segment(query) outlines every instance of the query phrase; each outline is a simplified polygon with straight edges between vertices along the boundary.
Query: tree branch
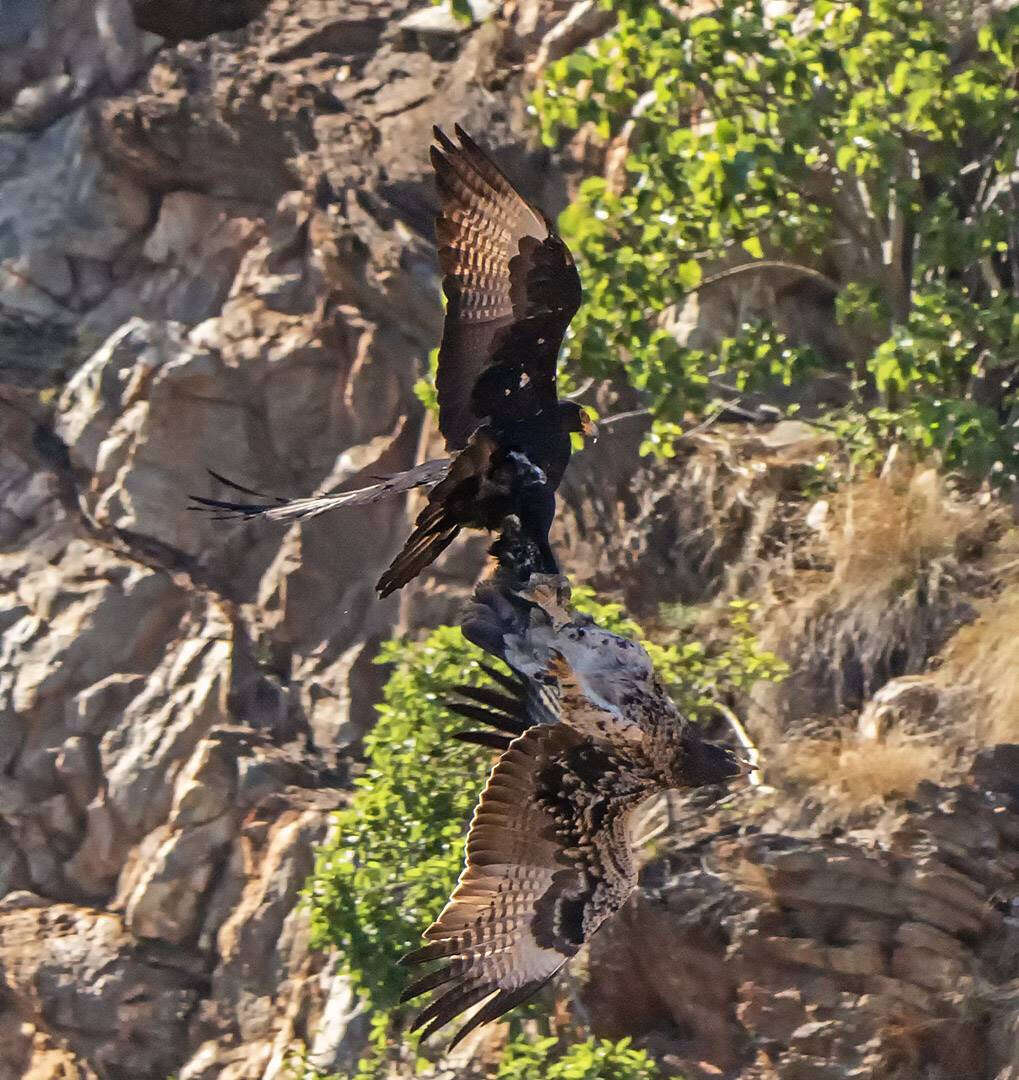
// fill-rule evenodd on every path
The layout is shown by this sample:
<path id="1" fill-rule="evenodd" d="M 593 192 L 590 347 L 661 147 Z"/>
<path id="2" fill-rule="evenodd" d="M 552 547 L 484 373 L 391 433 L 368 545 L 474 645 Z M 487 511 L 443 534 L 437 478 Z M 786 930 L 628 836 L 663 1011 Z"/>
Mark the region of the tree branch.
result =
<path id="1" fill-rule="evenodd" d="M 687 291 L 687 294 L 699 291 L 706 287 L 745 273 L 762 270 L 779 270 L 795 273 L 800 276 L 808 278 L 822 285 L 835 295 L 841 291 L 841 285 L 820 271 L 800 264 L 779 260 L 760 260 L 752 263 L 741 264 L 727 269 L 703 279 L 698 285 Z"/>

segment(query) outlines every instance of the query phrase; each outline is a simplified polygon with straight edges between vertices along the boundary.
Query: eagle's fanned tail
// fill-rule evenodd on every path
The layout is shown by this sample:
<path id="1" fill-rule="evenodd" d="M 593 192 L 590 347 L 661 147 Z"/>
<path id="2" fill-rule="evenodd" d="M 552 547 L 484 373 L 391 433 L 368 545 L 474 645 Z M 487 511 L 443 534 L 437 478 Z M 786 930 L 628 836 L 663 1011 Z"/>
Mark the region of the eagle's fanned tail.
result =
<path id="1" fill-rule="evenodd" d="M 554 689 L 515 674 L 507 675 L 486 664 L 479 664 L 481 668 L 500 688 L 464 686 L 454 688 L 453 697 L 446 702 L 447 709 L 465 718 L 484 725 L 492 730 L 465 729 L 454 733 L 453 737 L 461 741 L 500 750 L 506 750 L 512 741 L 531 727 L 541 724 L 550 725 L 560 721 L 559 705 Z"/>

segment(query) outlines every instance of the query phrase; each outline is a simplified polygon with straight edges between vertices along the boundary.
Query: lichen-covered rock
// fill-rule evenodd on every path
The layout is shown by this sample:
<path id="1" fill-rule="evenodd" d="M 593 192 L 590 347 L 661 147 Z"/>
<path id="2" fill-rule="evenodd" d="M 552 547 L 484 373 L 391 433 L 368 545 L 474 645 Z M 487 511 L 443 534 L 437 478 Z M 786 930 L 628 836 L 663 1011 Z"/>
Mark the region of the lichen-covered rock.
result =
<path id="1" fill-rule="evenodd" d="M 190 1015 L 199 1000 L 204 975 L 201 957 L 154 943 L 149 946 L 138 943 L 115 914 L 71 905 L 0 906 L 0 964 L 5 992 L 23 1016 L 28 1017 L 82 1061 L 89 1062 L 98 1074 L 116 1080 L 165 1077 L 176 1065 Z"/>

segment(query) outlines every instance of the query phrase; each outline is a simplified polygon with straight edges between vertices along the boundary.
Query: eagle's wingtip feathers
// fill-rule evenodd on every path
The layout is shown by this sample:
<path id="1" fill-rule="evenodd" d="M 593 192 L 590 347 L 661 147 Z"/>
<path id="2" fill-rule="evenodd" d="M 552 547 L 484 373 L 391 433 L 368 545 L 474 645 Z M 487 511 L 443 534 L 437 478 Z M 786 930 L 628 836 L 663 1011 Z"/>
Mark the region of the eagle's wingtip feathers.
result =
<path id="1" fill-rule="evenodd" d="M 433 135 L 436 141 L 439 143 L 442 150 L 448 153 L 456 153 L 458 148 L 446 134 L 438 125 L 433 125 Z"/>

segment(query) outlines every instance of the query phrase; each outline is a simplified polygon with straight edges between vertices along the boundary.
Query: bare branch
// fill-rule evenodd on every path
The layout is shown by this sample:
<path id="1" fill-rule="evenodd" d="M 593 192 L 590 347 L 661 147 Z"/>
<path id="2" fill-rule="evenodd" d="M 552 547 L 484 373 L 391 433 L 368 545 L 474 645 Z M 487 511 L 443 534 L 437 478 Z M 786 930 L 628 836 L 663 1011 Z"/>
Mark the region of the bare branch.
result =
<path id="1" fill-rule="evenodd" d="M 824 286 L 834 294 L 841 292 L 841 286 L 833 279 L 813 268 L 782 260 L 760 260 L 755 262 L 743 264 L 727 269 L 703 279 L 698 285 L 686 292 L 690 293 L 698 291 L 736 276 L 755 271 L 773 271 L 777 270 L 791 272 L 810 279 Z"/>
<path id="2" fill-rule="evenodd" d="M 763 775 L 759 767 L 760 757 L 758 749 L 751 739 L 747 731 L 733 710 L 717 700 L 711 703 L 726 720 L 732 729 L 752 768 L 748 776 L 748 781 L 752 787 L 764 788 Z"/>
<path id="3" fill-rule="evenodd" d="M 595 376 L 589 376 L 578 388 L 568 393 L 562 395 L 565 399 L 572 400 L 578 399 L 590 389 L 596 381 Z"/>

